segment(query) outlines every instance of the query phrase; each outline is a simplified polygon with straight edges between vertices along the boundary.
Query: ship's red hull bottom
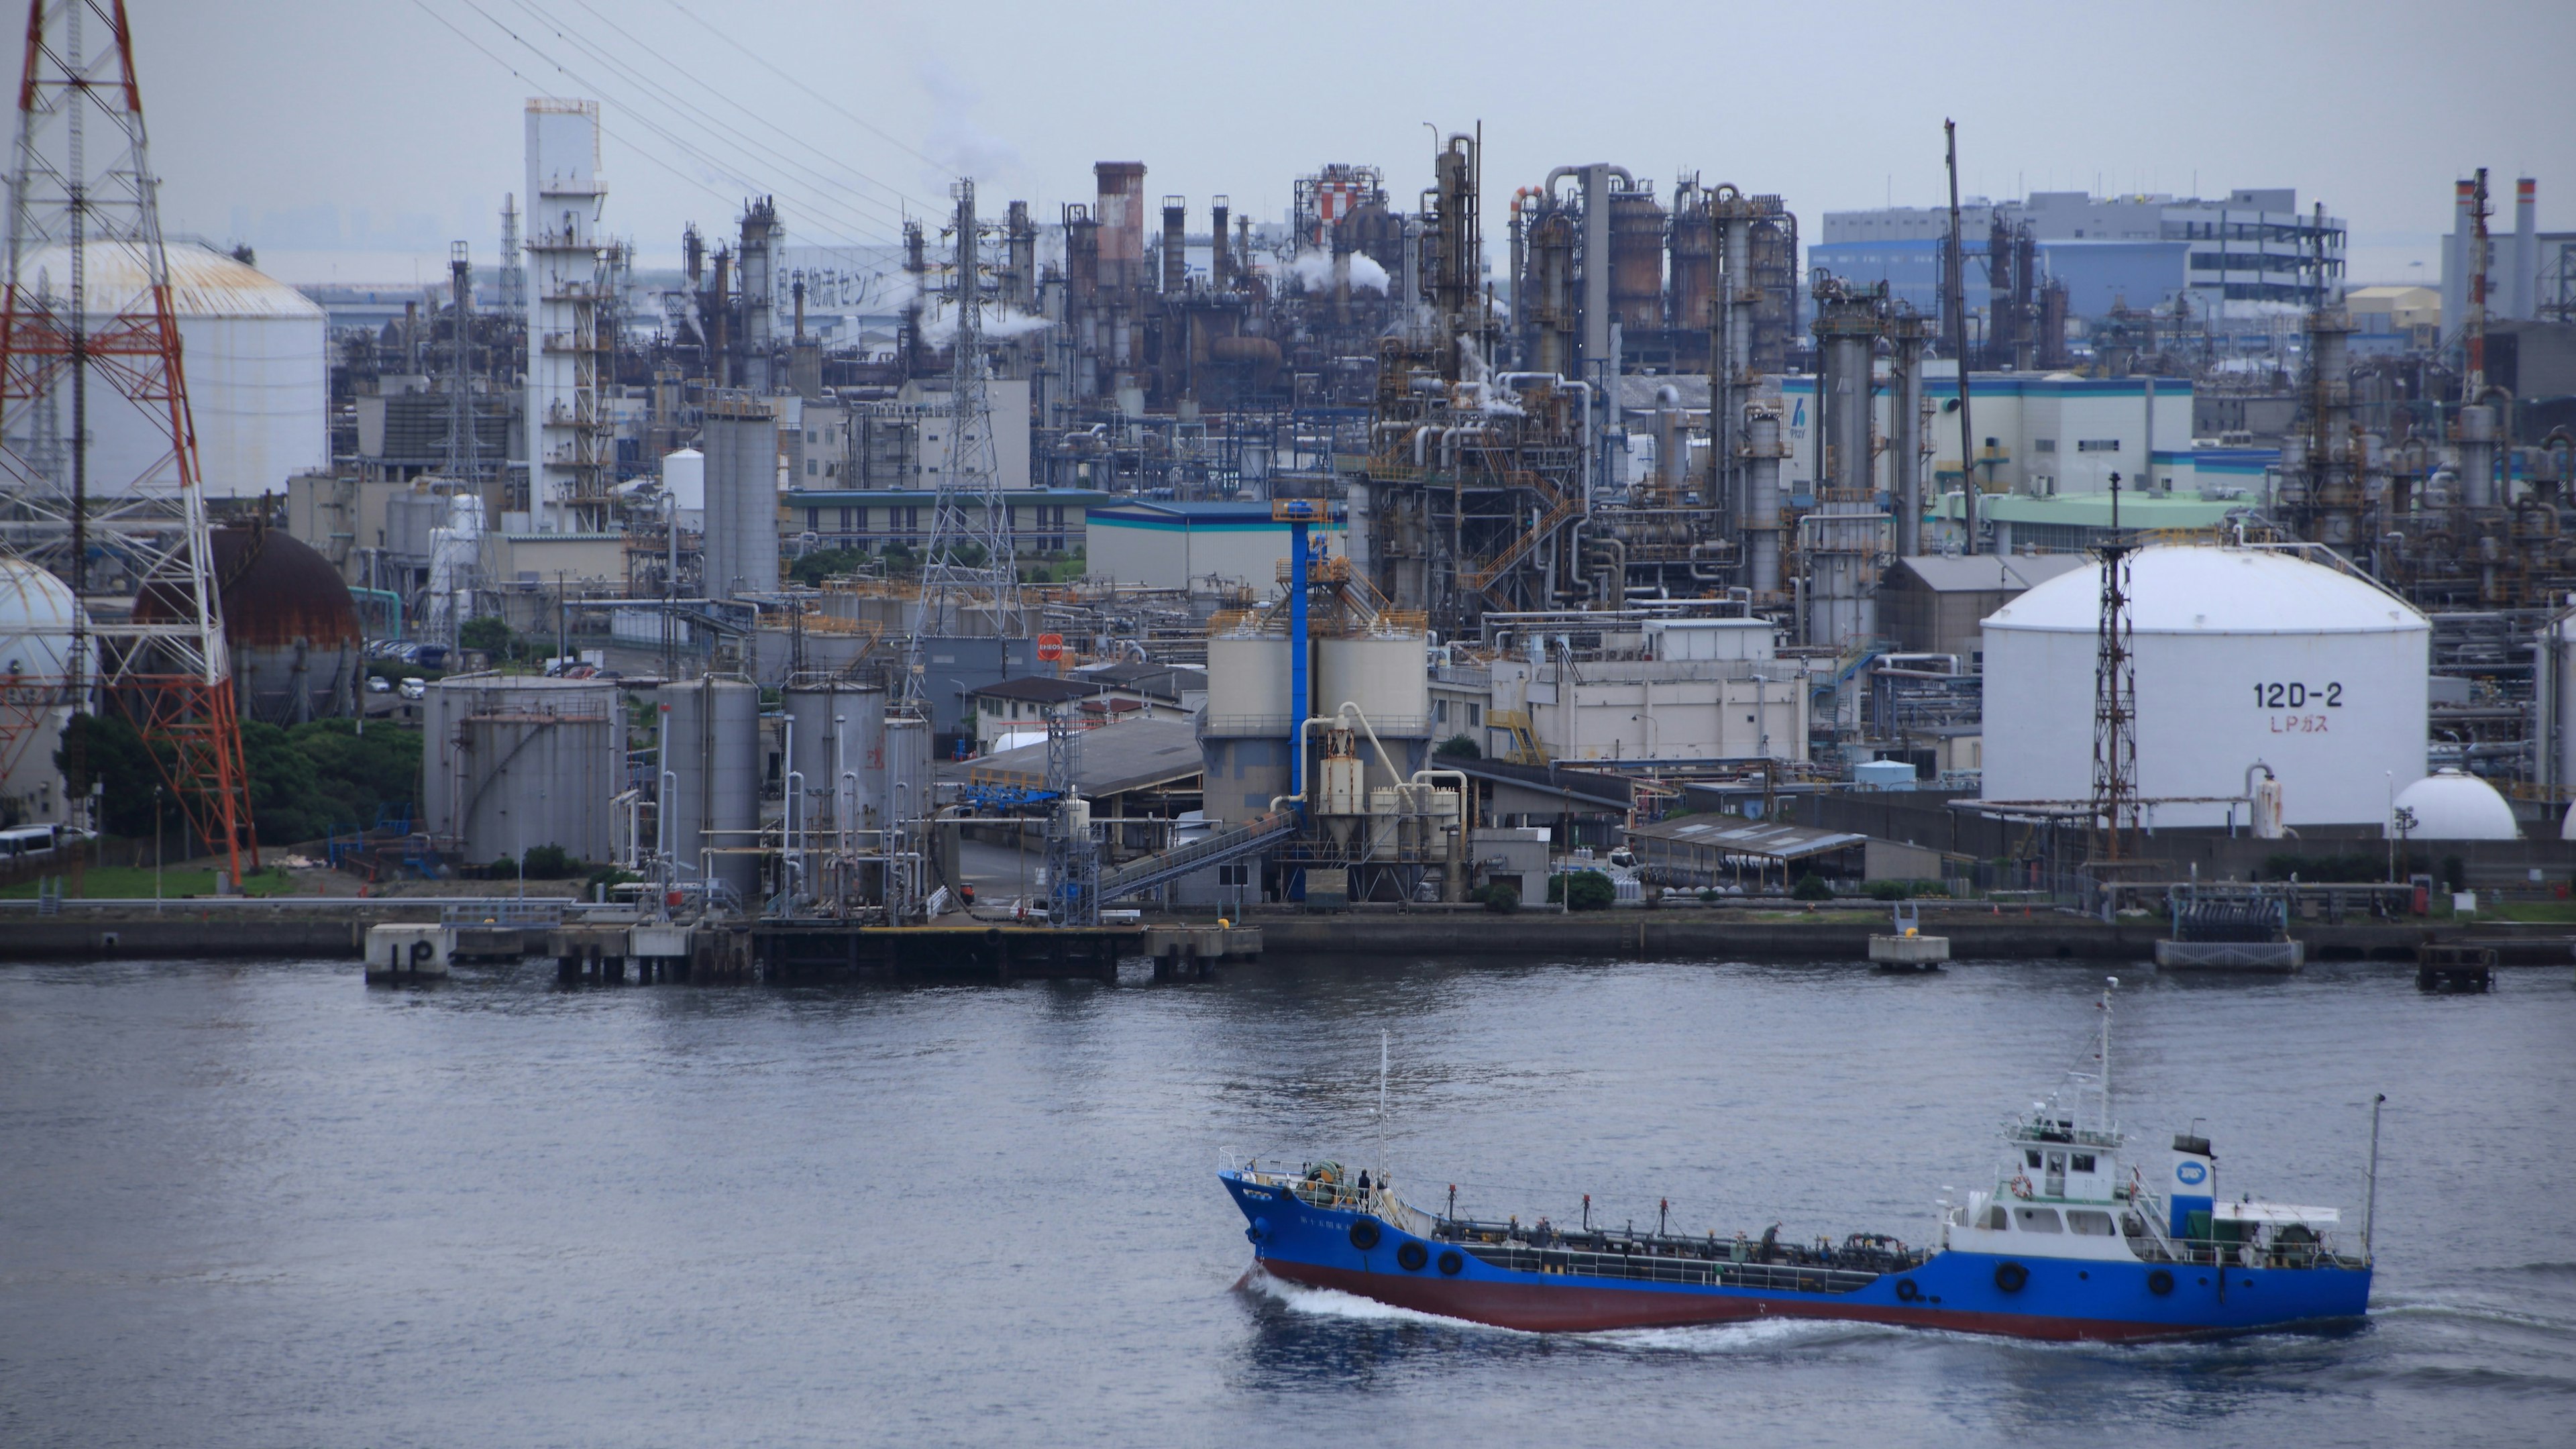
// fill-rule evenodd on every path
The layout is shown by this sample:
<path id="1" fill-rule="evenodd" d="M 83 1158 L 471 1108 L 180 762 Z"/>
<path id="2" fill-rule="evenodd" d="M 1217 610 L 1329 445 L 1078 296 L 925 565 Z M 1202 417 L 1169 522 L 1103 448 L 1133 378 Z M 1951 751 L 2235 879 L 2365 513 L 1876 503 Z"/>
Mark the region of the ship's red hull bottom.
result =
<path id="1" fill-rule="evenodd" d="M 1264 1260 L 1261 1268 L 1275 1277 L 1311 1287 L 1332 1289 L 1426 1313 L 1521 1331 L 1570 1332 L 1689 1326 L 1790 1318 L 1864 1322 L 2050 1340 L 2115 1342 L 2184 1336 L 2191 1332 L 2169 1325 L 1983 1312 L 1939 1308 L 1729 1295 L 1644 1291 L 1607 1287 L 1531 1284 L 1375 1274 L 1288 1261 Z"/>

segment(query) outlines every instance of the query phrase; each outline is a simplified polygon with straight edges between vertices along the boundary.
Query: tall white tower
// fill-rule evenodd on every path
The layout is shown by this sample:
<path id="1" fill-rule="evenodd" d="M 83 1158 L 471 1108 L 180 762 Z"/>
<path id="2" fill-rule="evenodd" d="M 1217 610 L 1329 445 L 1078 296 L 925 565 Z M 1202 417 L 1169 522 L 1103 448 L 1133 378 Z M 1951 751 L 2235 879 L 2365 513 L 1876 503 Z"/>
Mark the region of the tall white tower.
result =
<path id="1" fill-rule="evenodd" d="M 602 334 L 601 315 L 610 294 L 602 250 L 595 235 L 606 184 L 600 175 L 598 103 L 536 98 L 526 106 L 527 226 L 527 433 L 531 513 L 538 531 L 598 532 L 609 527 L 605 446 L 604 373 L 613 339 Z"/>

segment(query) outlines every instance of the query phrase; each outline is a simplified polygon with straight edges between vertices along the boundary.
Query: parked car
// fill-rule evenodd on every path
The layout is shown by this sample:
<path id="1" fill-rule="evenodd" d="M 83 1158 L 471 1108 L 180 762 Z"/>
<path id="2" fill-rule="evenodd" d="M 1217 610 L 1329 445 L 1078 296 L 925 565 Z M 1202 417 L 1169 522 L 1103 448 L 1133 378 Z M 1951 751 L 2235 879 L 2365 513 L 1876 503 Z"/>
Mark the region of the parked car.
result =
<path id="1" fill-rule="evenodd" d="M 410 676 L 400 681 L 399 692 L 403 698 L 413 700 L 425 699 L 427 687 L 427 679 L 417 676 Z"/>
<path id="2" fill-rule="evenodd" d="M 365 686 L 369 693 L 389 693 L 393 691 L 393 686 L 392 682 L 381 676 L 372 675 L 367 677 Z"/>

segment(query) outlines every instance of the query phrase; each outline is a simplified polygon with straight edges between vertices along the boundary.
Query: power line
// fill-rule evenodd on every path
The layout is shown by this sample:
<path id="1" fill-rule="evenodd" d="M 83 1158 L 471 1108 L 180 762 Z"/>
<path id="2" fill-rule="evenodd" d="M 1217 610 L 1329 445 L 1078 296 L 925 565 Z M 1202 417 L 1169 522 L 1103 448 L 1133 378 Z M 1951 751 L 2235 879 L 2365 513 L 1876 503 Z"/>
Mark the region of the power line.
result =
<path id="1" fill-rule="evenodd" d="M 675 62 L 628 30 L 618 31 L 628 42 L 744 115 L 821 158 L 824 162 L 887 192 L 913 209 L 927 214 L 940 208 L 904 191 L 901 187 L 864 172 L 785 127 L 771 121 L 703 79 L 686 66 Z M 614 30 L 617 25 L 587 0 L 572 0 L 576 5 Z M 777 72 L 795 85 L 794 77 Z"/>
<path id="2" fill-rule="evenodd" d="M 752 154 L 765 149 L 760 141 L 692 104 L 585 37 L 568 30 L 561 21 L 532 0 L 512 0 L 517 6 L 551 29 L 557 38 L 615 71 L 654 99 L 709 129 L 730 136 Z M 810 183 L 843 196 L 844 200 L 880 213 L 899 226 L 906 213 L 848 188 L 845 184 L 803 164 L 772 154 L 773 163 L 801 172 Z"/>
<path id="3" fill-rule="evenodd" d="M 925 154 L 864 118 L 839 105 L 774 63 L 744 46 L 715 25 L 681 5 L 678 0 L 664 0 L 672 9 L 699 25 L 717 38 L 841 116 L 915 158 L 943 173 L 953 168 Z"/>
<path id="4" fill-rule="evenodd" d="M 747 193 L 759 193 L 767 189 L 655 119 L 642 106 L 628 105 L 628 114 L 667 144 L 739 186 Z M 561 62 L 473 0 L 459 1 L 524 49 L 572 81 L 595 94 L 623 100 L 617 88 L 602 85 Z M 838 239 L 858 245 L 859 235 L 870 227 L 811 199 L 790 196 L 791 205 L 801 204 L 803 210 L 843 229 Z"/>
<path id="5" fill-rule="evenodd" d="M 554 88 L 517 67 L 501 57 L 472 36 L 463 31 L 436 10 L 431 10 L 427 0 L 412 0 L 412 4 L 423 14 L 449 29 L 447 32 L 470 46 L 474 46 L 474 50 L 494 64 L 513 75 L 534 90 L 540 90 L 551 98 L 560 98 L 554 94 Z M 704 180 L 671 165 L 646 147 L 641 147 L 612 126 L 608 126 L 608 122 L 603 119 L 600 123 L 600 130 L 633 152 L 670 173 L 676 178 L 706 194 L 711 199 L 727 206 L 734 204 L 734 199 L 710 185 Z M 836 237 L 843 242 L 850 242 L 850 245 L 867 245 L 854 237 Z"/>

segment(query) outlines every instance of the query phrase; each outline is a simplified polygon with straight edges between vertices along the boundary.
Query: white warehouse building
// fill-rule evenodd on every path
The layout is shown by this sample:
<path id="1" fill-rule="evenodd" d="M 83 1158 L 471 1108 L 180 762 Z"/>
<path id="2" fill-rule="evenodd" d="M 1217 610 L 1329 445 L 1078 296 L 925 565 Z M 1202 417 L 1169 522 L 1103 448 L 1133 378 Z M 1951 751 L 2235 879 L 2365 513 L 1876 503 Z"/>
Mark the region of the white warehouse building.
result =
<path id="1" fill-rule="evenodd" d="M 2291 825 L 2379 825 L 2388 818 L 2391 796 L 2426 776 L 2430 625 L 2412 606 L 2356 577 L 2276 549 L 2175 546 L 2146 548 L 2133 556 L 2130 616 L 2135 648 L 2137 790 L 2148 806 L 2152 826 L 2211 826 L 2248 822 L 2248 773 L 2264 766 L 2280 781 L 2284 821 Z M 1983 797 L 1990 802 L 2081 801 L 2091 798 L 2101 567 L 2097 562 L 2038 584 L 1984 620 L 1985 701 Z"/>

